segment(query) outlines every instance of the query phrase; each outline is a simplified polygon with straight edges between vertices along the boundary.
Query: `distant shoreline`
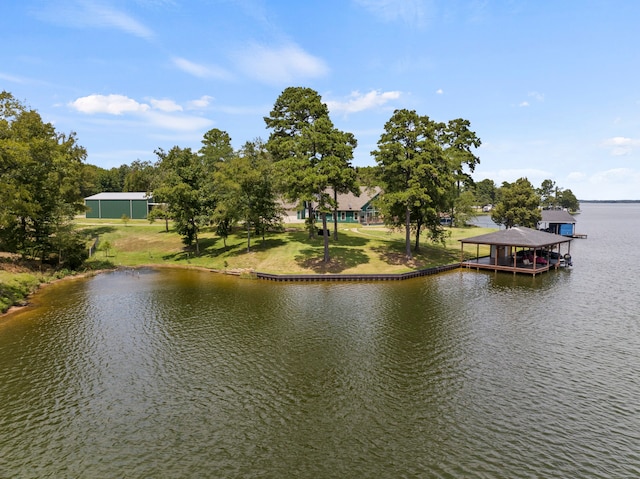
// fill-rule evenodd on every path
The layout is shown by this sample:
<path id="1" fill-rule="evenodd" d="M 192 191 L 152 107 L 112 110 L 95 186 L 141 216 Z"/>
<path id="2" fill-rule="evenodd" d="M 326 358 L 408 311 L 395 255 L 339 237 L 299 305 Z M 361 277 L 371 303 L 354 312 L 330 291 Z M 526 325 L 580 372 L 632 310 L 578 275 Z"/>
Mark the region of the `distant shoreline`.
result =
<path id="1" fill-rule="evenodd" d="M 580 204 L 581 203 L 640 203 L 640 200 L 578 200 Z"/>

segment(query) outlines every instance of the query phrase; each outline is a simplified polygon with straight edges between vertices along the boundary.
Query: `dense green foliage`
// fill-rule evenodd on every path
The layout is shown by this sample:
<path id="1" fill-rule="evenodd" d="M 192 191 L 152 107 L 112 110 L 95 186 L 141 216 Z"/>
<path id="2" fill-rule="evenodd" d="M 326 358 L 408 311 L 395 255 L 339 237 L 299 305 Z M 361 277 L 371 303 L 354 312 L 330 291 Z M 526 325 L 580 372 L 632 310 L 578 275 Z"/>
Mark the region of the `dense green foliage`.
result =
<path id="1" fill-rule="evenodd" d="M 208 217 L 213 209 L 213 200 L 210 195 L 206 195 L 205 190 L 209 187 L 208 172 L 202 157 L 193 152 L 190 148 L 183 149 L 175 146 L 168 153 L 160 149 L 156 151 L 158 158 L 158 179 L 154 194 L 156 201 L 167 203 L 169 212 L 175 223 L 176 228 L 188 247 L 195 246 L 196 255 L 199 253 L 199 247 L 198 234 L 203 225 L 208 221 Z"/>
<path id="2" fill-rule="evenodd" d="M 385 126 L 385 130 L 378 142 L 378 149 L 372 152 L 378 166 L 378 177 L 384 192 L 378 203 L 387 224 L 405 229 L 405 256 L 411 259 L 411 229 L 415 232 L 415 250 L 419 251 L 421 230 L 425 229 L 432 241 L 442 241 L 444 232 L 440 220 L 442 212 L 450 210 L 454 215 L 457 203 L 463 218 L 472 215 L 468 195 L 460 196 L 464 185 L 467 189 L 473 184 L 465 168 L 472 172 L 479 160 L 472 152 L 472 148 L 479 147 L 480 141 L 468 127 L 470 122 L 460 119 L 451 121 L 447 124 L 434 122 L 428 117 L 409 110 L 396 110 Z"/>
<path id="3" fill-rule="evenodd" d="M 571 190 L 559 188 L 554 181 L 547 179 L 542 182 L 541 187 L 536 190 L 541 199 L 541 207 L 544 209 L 555 209 L 562 208 L 571 211 L 577 211 L 579 208 L 579 202 Z"/>
<path id="4" fill-rule="evenodd" d="M 243 223 L 247 238 L 247 252 L 251 247 L 251 229 L 257 234 L 262 234 L 263 238 L 266 231 L 279 229 L 283 212 L 277 198 L 276 191 L 273 184 L 273 165 L 264 145 L 259 139 L 253 142 L 247 142 L 237 155 L 226 161 L 220 162 L 214 172 L 214 181 L 218 186 L 218 195 L 216 207 L 212 218 L 218 234 L 224 239 L 226 248 L 226 239 L 232 231 L 232 226 L 239 221 Z"/>
<path id="5" fill-rule="evenodd" d="M 493 205 L 497 203 L 499 196 L 499 190 L 492 179 L 484 179 L 480 181 L 475 183 L 473 188 L 473 192 L 475 200 L 476 205 L 482 206 L 489 205 Z"/>
<path id="6" fill-rule="evenodd" d="M 537 224 L 541 219 L 540 207 L 540 197 L 530 182 L 525 178 L 521 178 L 512 183 L 503 183 L 501 196 L 501 200 L 491 212 L 491 217 L 494 222 L 507 228 L 518 226 L 536 228 Z"/>
<path id="7" fill-rule="evenodd" d="M 460 118 L 449 121 L 446 126 L 441 125 L 440 141 L 444 149 L 445 155 L 454 174 L 456 187 L 449 190 L 450 212 L 450 217 L 454 223 L 464 226 L 469 219 L 474 215 L 474 211 L 470 208 L 470 193 L 475 185 L 470 173 L 475 172 L 475 167 L 480 163 L 480 159 L 475 155 L 473 150 L 481 147 L 481 142 L 475 133 L 469 129 L 470 121 Z"/>
<path id="8" fill-rule="evenodd" d="M 85 149 L 78 145 L 74 132 L 66 135 L 56 131 L 52 124 L 43 122 L 37 111 L 29 109 L 13 98 L 11 94 L 3 91 L 0 95 L 0 192 L 0 249 L 38 259 L 42 262 L 54 262 L 75 267 L 84 259 L 84 242 L 70 225 L 73 216 L 84 209 L 80 190 L 82 165 L 86 155 Z"/>
<path id="9" fill-rule="evenodd" d="M 30 274 L 23 274 L 9 279 L 4 282 L 0 282 L 0 314 L 5 312 L 12 306 L 22 303 L 28 295 L 34 292 L 42 281 L 36 275 Z"/>

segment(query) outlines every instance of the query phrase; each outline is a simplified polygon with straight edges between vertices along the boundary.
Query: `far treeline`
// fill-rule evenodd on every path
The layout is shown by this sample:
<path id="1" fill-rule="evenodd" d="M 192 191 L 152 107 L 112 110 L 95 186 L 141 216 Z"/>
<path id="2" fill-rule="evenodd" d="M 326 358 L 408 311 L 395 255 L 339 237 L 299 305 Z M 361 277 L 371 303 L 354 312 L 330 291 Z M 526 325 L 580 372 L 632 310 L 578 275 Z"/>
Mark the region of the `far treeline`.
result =
<path id="1" fill-rule="evenodd" d="M 536 190 L 526 178 L 497 186 L 489 179 L 474 183 L 471 174 L 480 160 L 474 151 L 482 144 L 466 119 L 456 119 L 444 123 L 405 109 L 394 111 L 372 153 L 376 166 L 356 168 L 351 164 L 357 141 L 353 134 L 336 129 L 319 94 L 310 88 L 290 87 L 282 92 L 264 122 L 270 131 L 269 140 L 253 139 L 234 151 L 229 134 L 216 128 L 204 133 L 200 150 L 175 146 L 168 151 L 156 149 L 157 162 L 136 161 L 109 170 L 85 163 L 87 151 L 77 143 L 76 133 L 62 134 L 5 90 L 0 96 L 0 249 L 74 269 L 86 258 L 86 239 L 73 226 L 73 216 L 84 212 L 83 198 L 99 192 L 147 191 L 163 206 L 152 209 L 151 219 L 170 219 L 186 246 L 199 255 L 199 233 L 205 228 L 214 230 L 224 240 L 239 226 L 245 230 L 249 250 L 252 236 L 282 229 L 283 202 L 308 209 L 309 237 L 314 235 L 316 221 L 321 221 L 324 233 L 324 262 L 330 262 L 328 218 L 334 218 L 332 241 L 338 242 L 337 215 L 337 194 L 350 192 L 359 195 L 361 186 L 381 188 L 375 205 L 388 227 L 405 229 L 405 254 L 409 260 L 418 249 L 422 232 L 433 242 L 442 242 L 448 233 L 440 221 L 446 216 L 457 226 L 464 226 L 481 206 L 492 205 L 491 216 L 496 223 L 511 227 L 517 225 L 535 227 L 540 218 L 540 208 L 579 209 L 578 201 L 569 189 L 563 190 L 547 179 Z"/>

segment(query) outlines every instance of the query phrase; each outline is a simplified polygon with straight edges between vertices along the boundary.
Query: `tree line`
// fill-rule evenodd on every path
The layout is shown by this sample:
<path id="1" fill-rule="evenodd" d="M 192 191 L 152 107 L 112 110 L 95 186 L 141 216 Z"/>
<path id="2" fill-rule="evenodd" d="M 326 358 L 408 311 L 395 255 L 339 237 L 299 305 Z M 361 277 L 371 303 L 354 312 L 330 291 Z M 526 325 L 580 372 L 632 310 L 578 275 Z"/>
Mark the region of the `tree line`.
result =
<path id="1" fill-rule="evenodd" d="M 84 240 L 73 228 L 72 220 L 74 215 L 84 210 L 83 198 L 79 191 L 82 180 L 82 165 L 86 158 L 86 150 L 77 143 L 76 135 L 59 133 L 50 123 L 45 123 L 36 111 L 28 108 L 5 91 L 0 93 L 0 250 L 21 253 L 26 256 L 43 260 L 53 258 L 59 263 L 75 267 L 83 262 L 86 249 Z"/>
<path id="2" fill-rule="evenodd" d="M 336 128 L 320 95 L 310 88 L 290 87 L 282 91 L 264 122 L 270 133 L 267 141 L 257 138 L 234 150 L 230 136 L 224 131 L 216 128 L 205 133 L 198 151 L 174 145 L 168 152 L 158 147 L 155 162 L 137 161 L 108 170 L 85 163 L 86 151 L 77 143 L 75 134 L 59 134 L 34 111 L 23 105 L 6 92 L 0 95 L 0 172 L 2 209 L 0 213 L 0 249 L 18 252 L 45 260 L 55 256 L 60 263 L 80 254 L 82 240 L 72 227 L 72 216 L 83 211 L 83 198 L 99 192 L 118 191 L 148 191 L 161 206 L 151 211 L 151 218 L 170 219 L 186 245 L 199 255 L 199 236 L 203 229 L 212 229 L 225 240 L 238 226 L 245 230 L 248 250 L 254 237 L 282 227 L 283 203 L 308 209 L 307 222 L 310 236 L 315 236 L 316 220 L 322 223 L 325 262 L 329 261 L 329 241 L 339 241 L 337 223 L 338 194 L 350 192 L 359 196 L 361 186 L 382 188 L 375 205 L 387 225 L 405 230 L 405 255 L 409 260 L 420 247 L 421 233 L 425 233 L 431 241 L 443 241 L 446 232 L 441 223 L 442 216 L 447 215 L 458 225 L 465 224 L 478 204 L 494 204 L 496 212 L 505 209 L 504 218 L 496 216 L 495 221 L 512 226 L 532 219 L 509 213 L 525 199 L 519 191 L 526 179 L 497 188 L 490 179 L 474 183 L 471 174 L 480 161 L 475 151 L 482 143 L 465 119 L 437 122 L 412 110 L 401 109 L 393 112 L 372 154 L 376 166 L 357 168 L 351 164 L 357 141 L 354 135 Z M 556 206 L 572 196 L 569 190 L 560 190 L 548 179 L 531 197 L 525 208 L 538 210 L 541 205 Z M 329 232 L 329 217 L 333 218 L 333 232 Z"/>

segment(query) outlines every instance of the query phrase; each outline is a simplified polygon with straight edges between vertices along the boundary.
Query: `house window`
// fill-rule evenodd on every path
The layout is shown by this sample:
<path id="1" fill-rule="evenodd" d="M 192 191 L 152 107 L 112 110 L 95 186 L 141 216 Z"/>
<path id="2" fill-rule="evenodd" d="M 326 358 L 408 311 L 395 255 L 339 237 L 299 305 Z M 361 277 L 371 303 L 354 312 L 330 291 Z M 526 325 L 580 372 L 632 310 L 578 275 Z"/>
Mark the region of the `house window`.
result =
<path id="1" fill-rule="evenodd" d="M 346 213 L 345 211 L 341 211 L 340 214 L 340 219 L 341 221 L 345 221 L 346 219 Z"/>
<path id="2" fill-rule="evenodd" d="M 359 213 L 358 211 L 354 211 L 353 214 L 353 218 L 354 222 L 359 222 Z"/>

